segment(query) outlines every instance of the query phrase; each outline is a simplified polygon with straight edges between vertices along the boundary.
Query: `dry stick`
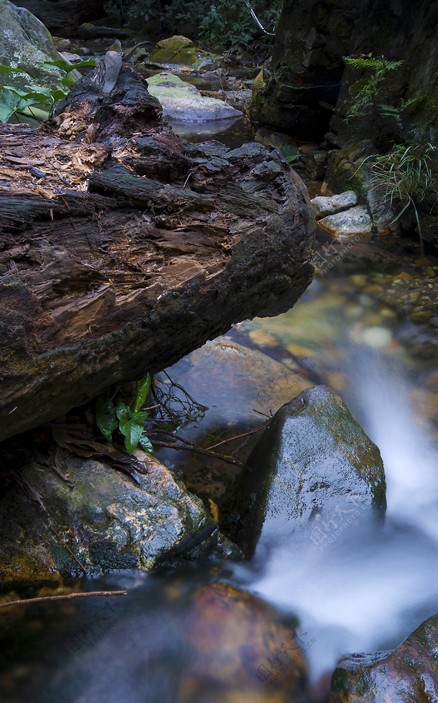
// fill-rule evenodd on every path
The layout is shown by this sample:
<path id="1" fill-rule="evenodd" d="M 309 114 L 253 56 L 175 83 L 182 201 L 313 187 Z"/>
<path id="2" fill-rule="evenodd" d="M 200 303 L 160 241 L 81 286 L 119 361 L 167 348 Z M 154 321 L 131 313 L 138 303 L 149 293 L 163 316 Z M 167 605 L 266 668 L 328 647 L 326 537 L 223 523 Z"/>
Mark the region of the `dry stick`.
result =
<path id="1" fill-rule="evenodd" d="M 206 448 L 207 452 L 208 451 L 226 443 L 249 436 L 258 432 L 265 429 L 269 425 L 269 421 L 258 427 L 240 434 L 224 439 Z"/>
<path id="2" fill-rule="evenodd" d="M 248 467 L 243 463 L 235 459 L 229 455 L 225 455 L 203 449 L 194 445 L 178 445 L 174 443 L 156 440 L 152 442 L 156 446 L 179 450 L 191 451 L 196 453 L 200 453 L 208 456 L 220 459 L 228 463 L 247 469 Z"/>
<path id="3" fill-rule="evenodd" d="M 79 598 L 92 597 L 103 597 L 128 595 L 126 590 L 118 590 L 116 591 L 106 591 L 84 592 L 78 592 L 67 594 L 51 596 L 45 596 L 11 601 L 4 603 L 0 603 L 0 608 L 5 608 L 11 606 L 21 606 L 36 603 L 51 601 L 67 600 Z"/>

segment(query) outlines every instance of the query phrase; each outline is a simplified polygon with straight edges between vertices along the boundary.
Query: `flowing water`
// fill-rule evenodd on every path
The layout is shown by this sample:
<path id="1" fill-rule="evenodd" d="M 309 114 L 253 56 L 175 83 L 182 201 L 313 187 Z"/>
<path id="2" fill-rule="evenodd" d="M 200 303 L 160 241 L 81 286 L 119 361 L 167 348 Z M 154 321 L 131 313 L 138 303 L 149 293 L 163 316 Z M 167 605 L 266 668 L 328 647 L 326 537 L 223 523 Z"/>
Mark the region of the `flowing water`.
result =
<path id="1" fill-rule="evenodd" d="M 438 455 L 431 431 L 418 416 L 413 405 L 414 373 L 387 352 L 347 341 L 349 326 L 341 316 L 338 330 L 332 330 L 336 341 L 331 352 L 341 358 L 345 384 L 342 394 L 368 434 L 379 447 L 384 461 L 387 484 L 387 514 L 384 528 L 348 533 L 348 516 L 339 518 L 337 525 L 329 525 L 322 545 L 293 550 L 283 546 L 269 555 L 259 578 L 248 577 L 251 588 L 271 601 L 297 613 L 305 636 L 302 640 L 316 679 L 333 668 L 340 657 L 350 652 L 370 652 L 394 646 L 428 616 L 438 611 Z M 321 286 L 317 296 L 327 295 L 327 286 Z M 364 325 L 362 332 L 366 340 L 369 329 Z M 288 317 L 293 321 L 293 311 Z"/>
<path id="2" fill-rule="evenodd" d="M 328 383 L 344 397 L 349 407 L 382 452 L 387 480 L 387 517 L 383 527 L 351 532 L 347 516 L 337 525 L 328 525 L 324 542 L 307 548 L 279 546 L 266 555 L 257 552 L 252 564 L 227 563 L 196 567 L 164 577 L 130 574 L 93 583 L 93 587 L 128 587 L 129 597 L 117 601 L 69 603 L 8 612 L 2 620 L 0 667 L 1 703 L 42 702 L 166 703 L 175 700 L 175 689 L 184 678 L 187 664 L 180 622 L 186 598 L 199 583 L 223 578 L 245 587 L 299 618 L 298 638 L 308 658 L 315 682 L 333 669 L 340 656 L 353 652 L 370 652 L 397 645 L 419 622 L 438 611 L 438 465 L 437 457 L 438 383 L 436 368 L 436 289 L 438 262 L 434 260 L 416 262 L 412 252 L 389 253 L 389 249 L 341 246 L 342 261 L 330 269 L 320 260 L 320 274 L 293 310 L 278 318 L 242 323 L 233 330 L 234 339 L 262 350 L 288 367 L 292 358 L 312 380 Z M 327 243 L 320 243 L 320 252 L 326 256 Z M 265 378 L 267 386 L 276 379 Z M 227 367 L 219 370 L 226 377 Z"/>

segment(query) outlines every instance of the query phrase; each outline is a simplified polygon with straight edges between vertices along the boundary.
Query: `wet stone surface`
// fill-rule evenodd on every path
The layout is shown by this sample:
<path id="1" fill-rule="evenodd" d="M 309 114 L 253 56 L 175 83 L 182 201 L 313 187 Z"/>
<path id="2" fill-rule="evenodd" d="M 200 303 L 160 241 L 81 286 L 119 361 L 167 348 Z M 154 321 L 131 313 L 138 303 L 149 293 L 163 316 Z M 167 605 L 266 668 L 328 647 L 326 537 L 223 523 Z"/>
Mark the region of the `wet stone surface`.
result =
<path id="1" fill-rule="evenodd" d="M 318 386 L 304 392 L 279 410 L 253 450 L 248 462 L 251 472 L 244 474 L 235 508 L 240 510 L 240 525 L 234 537 L 248 554 L 256 548 L 264 550 L 290 543 L 292 539 L 307 540 L 317 546 L 327 547 L 331 533 L 337 536 L 337 528 L 351 517 L 357 524 L 383 517 L 386 508 L 385 475 L 379 451 L 352 416 L 343 401 L 326 387 Z"/>
<path id="2" fill-rule="evenodd" d="M 382 652 L 371 655 L 355 655 L 341 661 L 333 674 L 332 687 L 329 703 L 379 703 L 387 700 L 393 703 L 435 703 L 438 699 L 438 615 L 430 618 L 421 625 L 398 647 L 392 652 Z"/>
<path id="3" fill-rule="evenodd" d="M 3 589 L 40 584 L 61 582 L 63 577 L 77 577 L 130 569 L 151 570 L 165 563 L 169 564 L 193 552 L 198 557 L 212 546 L 210 538 L 216 527 L 207 515 L 200 500 L 187 492 L 174 478 L 167 468 L 154 459 L 143 459 L 139 452 L 139 460 L 145 472 L 136 474 L 138 483 L 107 465 L 97 461 L 70 457 L 66 459 L 65 472 L 68 482 L 46 467 L 32 464 L 22 472 L 23 478 L 41 500 L 40 506 L 31 499 L 24 488 L 13 484 L 7 487 L 2 496 L 0 514 L 1 554 L 1 584 Z"/>

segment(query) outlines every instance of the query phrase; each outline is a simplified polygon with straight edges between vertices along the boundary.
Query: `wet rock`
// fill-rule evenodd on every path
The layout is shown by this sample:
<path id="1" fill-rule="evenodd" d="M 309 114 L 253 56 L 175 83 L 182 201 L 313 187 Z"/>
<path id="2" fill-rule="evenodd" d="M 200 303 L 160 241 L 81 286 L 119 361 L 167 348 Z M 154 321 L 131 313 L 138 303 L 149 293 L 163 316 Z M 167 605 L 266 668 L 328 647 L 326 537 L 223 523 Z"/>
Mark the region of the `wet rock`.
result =
<path id="1" fill-rule="evenodd" d="M 193 352 L 167 370 L 173 381 L 183 387 L 189 395 L 204 407 L 204 413 L 191 422 L 179 427 L 178 434 L 202 447 L 206 447 L 233 436 L 255 429 L 266 422 L 265 412 L 274 413 L 291 398 L 296 396 L 311 385 L 297 366 L 289 368 L 262 353 L 236 343 L 229 337 L 223 336 Z M 233 501 L 234 493 L 240 475 L 246 469 L 211 456 L 181 452 L 177 454 L 174 450 L 159 450 L 159 458 L 171 463 L 177 460 L 185 485 L 197 495 L 201 496 L 210 507 L 221 527 L 226 531 L 234 519 Z M 259 432 L 218 446 L 216 451 L 245 462 L 260 437 Z M 171 405 L 173 412 L 182 411 L 177 397 Z"/>
<path id="2" fill-rule="evenodd" d="M 240 507 L 241 526 L 236 530 L 235 540 L 249 553 L 255 548 L 257 541 L 265 547 L 287 541 L 296 533 L 299 539 L 310 538 L 315 545 L 323 546 L 329 543 L 331 537 L 351 523 L 381 516 L 386 507 L 384 470 L 379 451 L 350 413 L 342 399 L 325 386 L 318 386 L 304 392 L 279 410 L 254 449 L 248 461 L 251 471 L 246 474 L 235 504 Z"/>
<path id="3" fill-rule="evenodd" d="M 0 35 L 0 64 L 19 69 L 15 72 L 9 74 L 6 83 L 24 90 L 29 83 L 34 83 L 53 88 L 64 75 L 55 67 L 42 67 L 41 63 L 60 60 L 60 56 L 48 31 L 42 23 L 26 9 L 16 7 L 7 0 L 0 0 L 0 14 L 1 18 Z"/>
<path id="4" fill-rule="evenodd" d="M 191 66 L 195 68 L 213 68 L 215 63 L 219 58 L 218 56 L 201 50 L 196 47 L 191 40 L 186 37 L 178 35 L 173 36 L 159 41 L 149 57 L 150 62 L 164 66 L 175 66 L 180 65 Z"/>
<path id="5" fill-rule="evenodd" d="M 318 196 L 311 200 L 311 205 L 317 220 L 327 216 L 347 210 L 353 207 L 357 204 L 357 194 L 353 191 L 350 190 L 330 197 Z"/>
<path id="6" fill-rule="evenodd" d="M 21 666 L 25 671 L 20 680 L 11 682 L 9 690 L 15 693 L 19 689 L 17 700 L 27 700 L 22 696 L 29 689 L 31 703 L 47 703 L 51 701 L 73 701 L 77 703 L 119 703 L 123 702 L 178 703 L 306 703 L 307 666 L 295 633 L 295 621 L 290 616 L 286 618 L 259 598 L 225 583 L 209 583 L 199 586 L 184 573 L 154 583 L 143 584 L 132 589 L 127 597 L 112 603 L 89 602 L 72 612 L 62 612 L 61 624 L 44 622 L 52 635 L 45 651 L 45 663 L 60 663 L 58 670 L 44 673 L 35 664 L 36 657 Z M 11 631 L 8 638 L 0 631 L 0 643 L 11 642 Z M 40 647 L 40 639 L 33 634 L 32 647 Z M 53 631 L 57 628 L 58 648 L 53 643 Z M 23 646 L 16 659 L 23 661 Z"/>
<path id="7" fill-rule="evenodd" d="M 69 482 L 63 480 L 48 468 L 35 464 L 28 466 L 22 474 L 24 480 L 42 501 L 40 505 L 31 499 L 22 486 L 10 485 L 2 494 L 0 513 L 1 561 L 0 579 L 3 589 L 34 583 L 59 582 L 65 576 L 93 575 L 127 569 L 149 570 L 198 550 L 198 554 L 208 548 L 209 538 L 216 527 L 204 511 L 201 501 L 184 490 L 167 468 L 154 459 L 145 457 L 139 453 L 137 458 L 145 473 L 136 473 L 138 484 L 122 473 L 101 462 L 70 457 L 66 462 L 65 474 Z"/>
<path id="8" fill-rule="evenodd" d="M 382 652 L 371 655 L 355 655 L 341 661 L 333 674 L 332 687 L 329 703 L 382 703 L 386 701 L 393 703 L 435 703 L 438 699 L 438 616 L 436 615 L 423 622 L 398 648 L 391 652 Z"/>
<path id="9" fill-rule="evenodd" d="M 201 586 L 195 596 L 189 618 L 190 622 L 188 637 L 193 654 L 190 664 L 183 676 L 178 699 L 179 703 L 235 703 L 245 700 L 255 703 L 295 703 L 302 700 L 307 680 L 307 666 L 294 634 L 293 628 L 284 625 L 275 611 L 260 599 L 242 590 L 223 583 Z"/>
<path id="10" fill-rule="evenodd" d="M 305 166 L 305 171 L 308 177 L 313 180 L 323 180 L 325 175 L 328 158 L 328 151 L 315 149 L 304 154 L 303 158 Z"/>
<path id="11" fill-rule="evenodd" d="M 339 237 L 345 236 L 366 235 L 371 233 L 371 218 L 366 208 L 361 206 L 357 206 L 347 210 L 323 218 L 319 220 L 318 224 L 324 229 L 334 236 Z"/>
<path id="12" fill-rule="evenodd" d="M 148 78 L 148 92 L 158 99 L 163 108 L 164 116 L 173 120 L 188 122 L 202 122 L 216 120 L 221 120 L 239 117 L 243 114 L 220 99 L 202 96 L 199 90 L 194 86 L 182 80 L 171 73 L 163 72 Z"/>

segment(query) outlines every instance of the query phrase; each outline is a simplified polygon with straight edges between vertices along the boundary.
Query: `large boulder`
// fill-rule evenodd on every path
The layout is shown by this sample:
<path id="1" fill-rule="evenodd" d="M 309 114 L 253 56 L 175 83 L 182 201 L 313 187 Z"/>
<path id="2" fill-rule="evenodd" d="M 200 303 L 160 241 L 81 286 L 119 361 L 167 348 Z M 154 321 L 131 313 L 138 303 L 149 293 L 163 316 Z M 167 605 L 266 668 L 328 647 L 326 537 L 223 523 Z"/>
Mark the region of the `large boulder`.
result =
<path id="1" fill-rule="evenodd" d="M 377 3 L 373 0 L 328 0 L 285 0 L 276 35 L 272 61 L 272 74 L 264 87 L 255 93 L 251 114 L 254 120 L 278 129 L 314 139 L 325 134 L 331 121 L 332 136 L 339 145 L 357 140 L 357 133 L 362 137 L 384 136 L 390 128 L 394 134 L 413 128 L 417 136 L 433 141 L 437 126 L 438 114 L 436 108 L 438 56 L 437 43 L 438 7 L 427 0 L 421 0 L 414 5 L 408 0 L 391 0 L 385 3 Z M 399 105 L 401 98 L 409 106 L 398 121 L 381 115 L 378 110 L 359 119 L 345 119 L 356 91 L 352 87 L 353 83 L 368 76 L 349 66 L 346 71 L 343 57 L 369 54 L 393 60 L 403 60 L 402 70 L 398 73 L 391 72 L 381 102 Z"/>
<path id="2" fill-rule="evenodd" d="M 237 542 L 248 552 L 253 551 L 257 543 L 264 548 L 289 543 L 295 536 L 300 540 L 306 538 L 318 548 L 325 548 L 345 530 L 350 530 L 351 525 L 383 516 L 386 507 L 384 470 L 380 452 L 353 417 L 340 397 L 324 386 L 318 386 L 305 391 L 279 410 L 254 449 L 248 463 L 251 469 L 247 474 L 238 494 L 236 508 L 240 514 L 240 523 L 235 536 Z"/>
<path id="3" fill-rule="evenodd" d="M 50 34 L 41 21 L 31 14 L 27 9 L 15 7 L 9 0 L 0 0 L 0 14 L 1 18 L 0 31 L 0 63 L 18 70 L 15 73 L 2 75 L 2 83 L 11 84 L 18 88 L 23 89 L 30 83 L 34 83 L 47 87 L 53 87 L 64 75 L 55 67 L 41 66 L 46 62 L 58 61 L 62 58 L 56 50 Z"/>
<path id="4" fill-rule="evenodd" d="M 18 624 L 12 617 L 16 609 L 2 618 L 0 632 L 0 663 L 7 661 L 7 672 L 0 671 L 0 685 L 10 701 L 30 700 L 34 703 L 47 703 L 51 701 L 71 701 L 77 703 L 141 703 L 237 703 L 243 701 L 254 703 L 303 703 L 307 701 L 307 664 L 295 632 L 296 621 L 290 615 L 286 617 L 262 600 L 243 590 L 222 582 L 201 584 L 179 573 L 174 577 L 168 575 L 165 583 L 159 578 L 148 580 L 131 589 L 127 598 L 111 599 L 82 599 L 72 612 L 72 602 L 50 604 L 44 615 L 43 626 L 39 610 L 37 623 L 31 616 Z M 42 628 L 44 625 L 44 659 L 41 658 Z"/>
<path id="5" fill-rule="evenodd" d="M 333 675 L 331 692 L 329 703 L 382 703 L 387 701 L 391 703 L 435 703 L 438 699 L 438 616 L 435 615 L 424 622 L 398 647 L 393 652 L 381 652 L 371 655 L 356 655 L 342 660 L 338 665 Z"/>
<path id="6" fill-rule="evenodd" d="M 242 112 L 236 109 L 221 99 L 210 97 L 204 97 L 196 87 L 182 80 L 177 76 L 167 72 L 163 72 L 148 78 L 148 87 L 150 94 L 157 98 L 162 105 L 164 116 L 173 120 L 193 123 L 213 121 L 237 118 L 242 116 Z"/>
<path id="7" fill-rule="evenodd" d="M 210 549 L 215 525 L 205 512 L 201 501 L 186 491 L 175 479 L 170 471 L 156 460 L 139 454 L 133 462 L 136 468 L 135 481 L 102 461 L 78 458 L 68 455 L 63 457 L 61 475 L 48 467 L 32 463 L 21 473 L 20 484 L 12 483 L 2 491 L 0 511 L 0 529 L 1 557 L 0 578 L 2 590 L 46 583 L 60 582 L 66 577 L 93 575 L 130 569 L 150 570 L 192 554 L 198 555 Z"/>
<path id="8" fill-rule="evenodd" d="M 215 451 L 241 463 L 229 463 L 216 456 L 199 453 L 181 452 L 177 454 L 173 449 L 159 450 L 159 458 L 167 462 L 174 462 L 177 455 L 178 469 L 182 474 L 185 485 L 208 504 L 220 526 L 225 532 L 233 523 L 235 513 L 233 502 L 234 490 L 247 470 L 244 465 L 256 443 L 266 422 L 266 412 L 274 413 L 283 405 L 311 385 L 298 366 L 289 368 L 263 353 L 238 344 L 230 337 L 224 336 L 206 344 L 185 357 L 167 371 L 173 382 L 189 394 L 188 398 L 176 389 L 176 397 L 170 401 L 173 412 L 180 413 L 184 402 L 191 398 L 202 406 L 202 412 L 193 413 L 192 421 L 183 423 L 178 430 L 178 435 L 202 448 L 219 443 Z M 161 382 L 165 393 L 167 377 L 157 376 L 156 381 Z"/>
<path id="9" fill-rule="evenodd" d="M 198 49 L 189 38 L 179 35 L 175 35 L 159 41 L 152 52 L 149 57 L 150 62 L 161 65 L 165 67 L 169 66 L 174 67 L 189 66 L 198 69 L 204 67 L 209 67 L 213 66 L 212 60 L 217 60 L 221 57 Z"/>

